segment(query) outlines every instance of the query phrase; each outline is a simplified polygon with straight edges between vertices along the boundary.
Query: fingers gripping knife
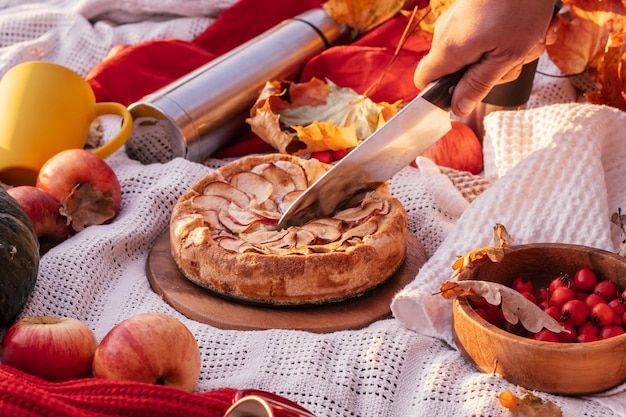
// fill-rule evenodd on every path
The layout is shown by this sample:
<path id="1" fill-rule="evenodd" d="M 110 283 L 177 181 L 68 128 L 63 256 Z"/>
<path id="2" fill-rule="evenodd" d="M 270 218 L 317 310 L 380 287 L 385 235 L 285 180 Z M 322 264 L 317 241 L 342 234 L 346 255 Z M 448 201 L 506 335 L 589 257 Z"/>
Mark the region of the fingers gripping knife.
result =
<path id="1" fill-rule="evenodd" d="M 452 90 L 466 71 L 466 67 L 456 72 L 443 77 L 429 86 L 379 129 L 372 134 L 324 174 L 298 197 L 282 216 L 276 228 L 281 229 L 291 225 L 301 225 L 314 218 L 328 216 L 359 191 L 375 188 L 389 179 L 412 161 L 424 151 L 451 130 L 451 117 L 450 110 Z M 531 90 L 537 61 L 525 65 L 519 80 L 494 87 L 486 98 L 487 102 L 498 102 L 502 105 L 519 105 L 527 100 Z M 561 0 L 556 0 L 554 15 L 560 10 Z"/>

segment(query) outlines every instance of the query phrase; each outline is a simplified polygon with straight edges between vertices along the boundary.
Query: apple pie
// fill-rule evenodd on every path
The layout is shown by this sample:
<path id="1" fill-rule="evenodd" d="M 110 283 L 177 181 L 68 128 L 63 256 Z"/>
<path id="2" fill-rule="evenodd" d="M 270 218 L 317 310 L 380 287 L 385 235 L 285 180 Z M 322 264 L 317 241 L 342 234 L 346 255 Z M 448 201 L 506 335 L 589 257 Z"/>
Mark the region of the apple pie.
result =
<path id="1" fill-rule="evenodd" d="M 331 166 L 315 160 L 277 153 L 243 158 L 226 165 L 205 176 L 180 197 L 173 209 L 170 224 L 171 253 L 178 267 L 187 279 L 215 293 L 242 301 L 285 306 L 334 302 L 358 296 L 386 281 L 403 262 L 406 250 L 407 221 L 404 206 L 388 192 L 387 184 L 354 197 L 330 217 L 314 219 L 303 225 L 277 230 L 276 226 L 282 214 L 295 198 Z"/>

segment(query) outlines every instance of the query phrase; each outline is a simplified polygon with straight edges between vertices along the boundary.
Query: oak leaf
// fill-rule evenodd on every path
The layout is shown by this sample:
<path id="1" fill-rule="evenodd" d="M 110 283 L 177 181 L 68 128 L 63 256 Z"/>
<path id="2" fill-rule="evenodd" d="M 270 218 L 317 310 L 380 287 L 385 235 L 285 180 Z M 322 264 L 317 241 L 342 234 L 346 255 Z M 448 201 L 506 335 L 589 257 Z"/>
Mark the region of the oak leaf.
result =
<path id="1" fill-rule="evenodd" d="M 524 394 L 518 397 L 509 390 L 502 391 L 498 397 L 500 402 L 509 412 L 502 417 L 562 417 L 562 410 L 555 404 L 548 400 L 544 400 L 523 388 L 517 387 Z"/>
<path id="2" fill-rule="evenodd" d="M 474 280 L 460 280 L 462 281 L 451 282 L 447 281 L 442 284 L 440 288 L 443 298 L 450 299 L 460 296 L 467 296 L 476 295 L 484 297 L 487 302 L 493 305 L 500 305 L 505 319 L 513 325 L 521 322 L 525 329 L 532 333 L 536 333 L 545 328 L 556 333 L 567 331 L 553 318 L 537 305 L 522 295 L 521 293 L 510 287 L 494 282 Z"/>
<path id="3" fill-rule="evenodd" d="M 67 216 L 67 224 L 76 232 L 81 232 L 86 226 L 103 224 L 115 217 L 116 213 L 114 209 L 115 204 L 110 191 L 105 193 L 93 189 L 89 183 L 76 184 L 68 196 L 61 201 L 60 214 Z"/>
<path id="4" fill-rule="evenodd" d="M 595 68 L 604 52 L 610 33 L 623 33 L 626 27 L 626 6 L 622 0 L 563 0 L 567 13 L 559 15 L 560 19 L 560 25 L 559 34 L 555 43 L 546 48 L 551 59 L 562 73 L 571 75 L 581 73 L 588 68 Z"/>

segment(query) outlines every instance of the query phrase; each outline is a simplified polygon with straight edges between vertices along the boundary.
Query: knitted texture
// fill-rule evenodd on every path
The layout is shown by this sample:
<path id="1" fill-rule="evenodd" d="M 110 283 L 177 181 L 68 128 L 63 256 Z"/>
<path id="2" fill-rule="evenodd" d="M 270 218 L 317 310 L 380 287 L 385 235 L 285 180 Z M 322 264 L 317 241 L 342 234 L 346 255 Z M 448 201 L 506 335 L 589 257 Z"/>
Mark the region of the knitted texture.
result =
<path id="1" fill-rule="evenodd" d="M 625 203 L 619 182 L 624 152 L 618 141 L 624 114 L 608 108 L 577 104 L 567 80 L 546 77 L 544 88 L 533 92 L 533 109 L 487 116 L 485 178 L 442 170 L 425 160 L 419 170 L 408 166 L 391 180 L 390 189 L 407 208 L 409 225 L 430 258 L 412 283 L 397 295 L 393 303 L 394 318 L 378 321 L 362 329 L 349 329 L 327 334 L 271 329 L 256 331 L 221 330 L 186 318 L 152 291 L 146 275 L 147 256 L 156 239 L 168 230 L 170 213 L 178 197 L 205 174 L 230 161 L 214 158 L 201 165 L 180 159 L 146 165 L 129 158 L 122 149 L 107 159 L 122 183 L 122 207 L 112 224 L 88 227 L 42 256 L 37 284 L 20 316 L 49 314 L 75 317 L 88 323 L 100 341 L 113 326 L 129 316 L 150 311 L 164 312 L 181 320 L 194 334 L 201 348 L 202 368 L 195 394 L 188 395 L 158 387 L 87 380 L 52 386 L 0 368 L 0 415 L 75 415 L 84 410 L 103 415 L 130 415 L 135 410 L 167 410 L 172 405 L 181 416 L 208 402 L 206 409 L 196 415 L 219 415 L 232 392 L 224 389 L 263 389 L 293 400 L 319 416 L 501 416 L 504 411 L 497 398 L 499 392 L 516 387 L 497 376 L 476 371 L 450 343 L 449 303 L 429 294 L 450 274 L 452 261 L 458 254 L 489 243 L 494 222 L 504 223 L 518 243 L 541 241 L 574 242 L 615 250 L 619 240 L 609 224 L 609 214 Z M 34 57 L 61 63 L 84 74 L 104 59 L 112 45 L 175 37 L 188 40 L 200 33 L 229 2 L 210 0 L 183 1 L 163 0 L 63 0 L 33 1 L 11 0 L 0 13 L 0 72 Z M 625 414 L 626 396 L 620 387 L 606 394 L 583 399 L 538 393 L 558 405 L 566 416 L 612 417 Z M 114 129 L 104 120 L 105 138 Z"/>
<path id="2" fill-rule="evenodd" d="M 229 388 L 219 389 L 202 394 L 194 394 L 174 388 L 158 385 L 120 381 L 109 381 L 97 379 L 86 379 L 56 383 L 47 382 L 4 365 L 0 365 L 0 414 L 8 416 L 62 416 L 67 417 L 114 416 L 118 417 L 127 416 L 177 417 L 192 416 L 222 417 L 233 401 L 237 390 Z"/>

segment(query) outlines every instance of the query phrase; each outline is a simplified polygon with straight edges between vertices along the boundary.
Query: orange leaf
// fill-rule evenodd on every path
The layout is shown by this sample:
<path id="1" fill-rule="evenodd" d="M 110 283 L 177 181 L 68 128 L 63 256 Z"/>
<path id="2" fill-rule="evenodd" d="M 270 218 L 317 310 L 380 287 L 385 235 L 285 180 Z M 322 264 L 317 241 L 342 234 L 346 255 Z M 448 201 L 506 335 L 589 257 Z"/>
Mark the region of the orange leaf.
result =
<path id="1" fill-rule="evenodd" d="M 626 46 L 624 43 L 624 33 L 613 33 L 609 35 L 609 41 L 605 52 L 598 64 L 598 80 L 601 85 L 601 90 L 586 94 L 586 98 L 593 104 L 601 104 L 611 106 L 626 111 Z"/>
<path id="2" fill-rule="evenodd" d="M 560 25 L 559 34 L 555 43 L 546 47 L 551 59 L 564 74 L 578 74 L 589 68 L 595 68 L 601 58 L 608 40 L 610 33 L 622 33 L 626 27 L 626 7 L 621 0 L 566 0 L 562 2 L 568 6 L 566 15 L 560 15 Z"/>
<path id="3" fill-rule="evenodd" d="M 391 18 L 402 9 L 406 1 L 404 0 L 329 0 L 321 5 L 327 13 L 336 20 L 347 25 L 359 34 L 377 26 Z"/>
<path id="4" fill-rule="evenodd" d="M 499 262 L 505 254 L 503 248 L 509 245 L 514 241 L 503 225 L 498 223 L 494 228 L 494 247 L 484 247 L 469 252 L 464 255 L 459 257 L 452 265 L 453 271 L 451 278 L 453 278 L 469 269 L 489 261 L 494 262 Z"/>
<path id="5" fill-rule="evenodd" d="M 469 291 L 465 289 L 457 282 L 445 281 L 440 287 L 440 291 L 442 295 L 445 299 L 453 299 L 457 297 L 469 296 L 473 296 L 478 295 L 470 289 Z"/>
<path id="6" fill-rule="evenodd" d="M 269 99 L 254 107 L 251 116 L 245 120 L 251 127 L 252 131 L 270 145 L 282 153 L 290 153 L 287 148 L 293 143 L 293 135 L 283 132 L 280 122 L 280 115 L 273 113 Z M 303 144 L 302 148 L 306 147 Z"/>
<path id="7" fill-rule="evenodd" d="M 498 397 L 501 405 L 509 410 L 508 416 L 513 417 L 562 417 L 562 410 L 555 404 L 548 400 L 544 400 L 523 388 L 519 387 L 517 388 L 525 394 L 518 397 L 508 390 L 501 392 Z"/>

